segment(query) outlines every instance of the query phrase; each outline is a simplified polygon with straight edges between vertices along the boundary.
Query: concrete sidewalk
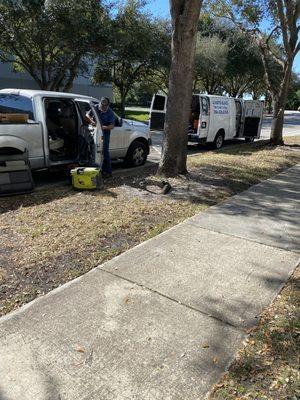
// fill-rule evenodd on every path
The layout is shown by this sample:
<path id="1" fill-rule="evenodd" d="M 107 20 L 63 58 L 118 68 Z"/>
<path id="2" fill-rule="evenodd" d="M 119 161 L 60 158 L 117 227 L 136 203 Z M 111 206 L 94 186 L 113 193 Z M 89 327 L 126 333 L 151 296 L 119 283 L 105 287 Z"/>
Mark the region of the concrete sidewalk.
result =
<path id="1" fill-rule="evenodd" d="M 209 210 L 194 217 L 93 270 L 81 277 L 16 311 L 0 319 L 0 400 L 202 400 L 231 361 L 246 335 L 245 329 L 258 323 L 260 313 L 269 305 L 299 262 L 300 240 L 300 166 L 296 166 Z"/>

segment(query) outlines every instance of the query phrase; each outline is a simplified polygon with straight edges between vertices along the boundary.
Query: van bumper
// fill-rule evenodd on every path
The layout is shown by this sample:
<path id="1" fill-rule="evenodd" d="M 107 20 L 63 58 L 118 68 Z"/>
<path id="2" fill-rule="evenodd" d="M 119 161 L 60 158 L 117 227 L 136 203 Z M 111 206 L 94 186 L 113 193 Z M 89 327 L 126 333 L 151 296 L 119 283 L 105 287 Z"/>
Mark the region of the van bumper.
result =
<path id="1" fill-rule="evenodd" d="M 199 143 L 204 143 L 202 144 L 206 143 L 206 138 L 201 138 L 196 134 L 188 134 L 188 142 Z"/>

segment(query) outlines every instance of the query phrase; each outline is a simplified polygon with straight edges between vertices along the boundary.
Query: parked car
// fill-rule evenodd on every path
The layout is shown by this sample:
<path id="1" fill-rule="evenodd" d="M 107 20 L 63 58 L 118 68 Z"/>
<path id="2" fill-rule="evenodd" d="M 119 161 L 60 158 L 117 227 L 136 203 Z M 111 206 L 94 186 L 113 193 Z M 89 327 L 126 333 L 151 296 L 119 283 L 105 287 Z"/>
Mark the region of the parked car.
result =
<path id="1" fill-rule="evenodd" d="M 96 98 L 81 95 L 57 92 L 51 92 L 39 90 L 3 89 L 0 93 L 0 153 L 2 158 L 15 152 L 28 153 L 31 170 L 49 169 L 78 161 L 82 147 L 79 142 L 81 137 L 89 138 L 90 159 L 95 166 L 101 164 L 102 146 L 102 134 L 101 125 L 95 108 L 98 103 Z M 151 143 L 149 129 L 146 124 L 128 120 L 122 120 L 115 114 L 115 127 L 111 130 L 110 149 L 111 158 L 123 158 L 129 166 L 139 166 L 145 163 L 148 155 Z M 94 115 L 96 126 L 89 125 L 84 115 L 91 110 Z"/>
<path id="2" fill-rule="evenodd" d="M 222 96 L 195 94 L 192 97 L 188 135 L 188 141 L 194 143 L 202 143 L 213 144 L 217 148 L 221 148 L 225 140 L 237 138 L 244 138 L 246 141 L 251 142 L 260 137 L 263 115 L 263 103 L 258 100 L 246 100 Z M 162 94 L 157 94 L 153 96 L 150 112 L 150 130 L 162 130 L 164 127 L 165 116 L 167 107 L 167 96 Z"/>

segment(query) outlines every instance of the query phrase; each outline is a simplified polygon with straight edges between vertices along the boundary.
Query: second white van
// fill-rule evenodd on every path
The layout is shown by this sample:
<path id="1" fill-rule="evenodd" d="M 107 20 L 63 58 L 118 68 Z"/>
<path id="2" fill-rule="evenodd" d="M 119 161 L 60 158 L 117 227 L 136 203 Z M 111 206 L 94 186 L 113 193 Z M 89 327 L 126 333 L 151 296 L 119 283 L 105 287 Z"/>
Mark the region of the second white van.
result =
<path id="1" fill-rule="evenodd" d="M 243 138 L 247 141 L 251 142 L 260 137 L 263 115 L 263 103 L 259 100 L 246 100 L 221 96 L 198 94 L 194 94 L 192 98 L 190 114 L 188 133 L 188 141 L 194 143 L 204 143 L 213 144 L 218 149 L 222 147 L 225 140 L 237 138 Z M 163 94 L 157 94 L 153 96 L 150 112 L 150 130 L 163 130 L 167 105 L 167 96 Z"/>

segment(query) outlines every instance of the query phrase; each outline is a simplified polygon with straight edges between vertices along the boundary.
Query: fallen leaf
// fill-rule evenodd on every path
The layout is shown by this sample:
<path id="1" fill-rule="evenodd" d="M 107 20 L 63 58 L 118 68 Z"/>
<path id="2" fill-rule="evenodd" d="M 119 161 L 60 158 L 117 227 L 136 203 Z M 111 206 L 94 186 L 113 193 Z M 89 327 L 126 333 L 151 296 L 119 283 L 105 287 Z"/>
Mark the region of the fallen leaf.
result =
<path id="1" fill-rule="evenodd" d="M 220 383 L 216 385 L 215 386 L 216 389 L 224 387 L 225 384 L 224 383 Z"/>
<path id="2" fill-rule="evenodd" d="M 85 349 L 82 347 L 77 347 L 75 350 L 80 353 L 85 353 Z"/>
<path id="3" fill-rule="evenodd" d="M 245 330 L 246 333 L 248 334 L 256 332 L 259 328 L 258 326 L 253 326 L 255 327 L 250 327 L 246 329 Z"/>
<path id="4" fill-rule="evenodd" d="M 213 360 L 214 363 L 217 364 L 219 363 L 219 361 L 218 357 L 214 357 Z"/>
<path id="5" fill-rule="evenodd" d="M 209 348 L 210 347 L 208 343 L 203 343 L 202 347 L 205 348 Z"/>

